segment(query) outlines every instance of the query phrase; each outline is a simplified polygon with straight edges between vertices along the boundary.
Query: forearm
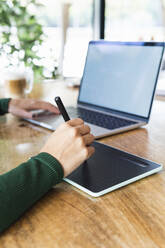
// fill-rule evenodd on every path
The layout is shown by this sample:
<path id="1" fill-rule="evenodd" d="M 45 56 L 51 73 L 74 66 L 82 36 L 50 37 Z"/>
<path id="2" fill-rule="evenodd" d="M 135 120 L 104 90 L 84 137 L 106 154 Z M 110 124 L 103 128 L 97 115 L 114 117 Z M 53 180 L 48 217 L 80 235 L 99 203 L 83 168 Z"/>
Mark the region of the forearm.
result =
<path id="1" fill-rule="evenodd" d="M 12 99 L 8 98 L 3 98 L 5 99 L 0 99 L 0 115 L 7 113 L 8 113 L 8 109 L 9 101 Z"/>
<path id="2" fill-rule="evenodd" d="M 59 162 L 50 155 L 46 153 L 40 153 L 40 154 L 32 158 L 28 161 L 22 164 L 16 168 L 9 172 L 0 176 L 0 233 L 4 230 L 15 221 L 30 207 L 39 199 L 54 185 L 58 183 L 62 180 L 63 176 L 63 170 Z"/>

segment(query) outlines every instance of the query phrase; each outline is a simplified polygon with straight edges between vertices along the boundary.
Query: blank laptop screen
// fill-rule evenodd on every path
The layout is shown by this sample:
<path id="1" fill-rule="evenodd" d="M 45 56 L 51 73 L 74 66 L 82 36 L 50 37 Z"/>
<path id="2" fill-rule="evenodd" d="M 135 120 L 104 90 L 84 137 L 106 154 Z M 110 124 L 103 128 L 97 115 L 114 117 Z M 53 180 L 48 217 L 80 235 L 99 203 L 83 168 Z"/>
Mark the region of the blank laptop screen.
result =
<path id="1" fill-rule="evenodd" d="M 158 74 L 163 51 L 163 47 L 162 43 L 156 43 L 162 45 L 154 45 L 148 42 L 149 46 L 144 44 L 148 43 L 124 44 L 118 43 L 119 44 L 108 42 L 96 42 L 92 41 L 89 45 L 86 63 L 84 70 L 79 97 L 79 101 L 107 108 L 132 114 L 143 117 L 148 117 Z"/>

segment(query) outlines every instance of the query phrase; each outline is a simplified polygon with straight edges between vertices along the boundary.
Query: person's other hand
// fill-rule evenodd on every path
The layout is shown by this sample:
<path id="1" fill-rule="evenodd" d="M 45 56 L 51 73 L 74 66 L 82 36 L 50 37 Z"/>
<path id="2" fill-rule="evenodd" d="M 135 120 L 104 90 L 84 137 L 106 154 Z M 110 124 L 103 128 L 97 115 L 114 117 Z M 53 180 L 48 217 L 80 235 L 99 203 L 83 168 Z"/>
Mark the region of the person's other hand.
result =
<path id="1" fill-rule="evenodd" d="M 31 110 L 38 110 L 40 109 L 49 111 L 55 114 L 60 114 L 58 108 L 51 104 L 47 102 L 38 100 L 30 99 L 11 99 L 9 103 L 8 112 L 11 113 L 16 116 L 26 118 L 32 119 L 33 117 L 33 112 L 32 114 Z"/>
<path id="2" fill-rule="evenodd" d="M 90 146 L 91 144 L 94 140 L 94 136 L 90 133 L 90 129 L 89 126 L 85 125 L 82 119 L 77 118 L 64 123 L 64 124 L 60 125 L 48 140 L 44 147 L 42 148 L 41 152 L 46 152 L 50 154 L 56 158 L 61 164 L 63 168 L 64 172 L 64 178 L 68 175 L 74 170 L 84 161 L 90 157 L 94 152 L 95 151 L 94 147 Z"/>

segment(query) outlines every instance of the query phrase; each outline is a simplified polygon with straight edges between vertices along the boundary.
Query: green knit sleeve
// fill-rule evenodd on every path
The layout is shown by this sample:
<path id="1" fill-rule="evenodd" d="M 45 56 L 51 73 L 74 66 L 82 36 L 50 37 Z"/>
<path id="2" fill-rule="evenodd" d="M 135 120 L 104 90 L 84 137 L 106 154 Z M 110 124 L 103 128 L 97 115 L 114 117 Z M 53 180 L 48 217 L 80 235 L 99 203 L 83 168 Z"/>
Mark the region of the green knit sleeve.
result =
<path id="1" fill-rule="evenodd" d="M 54 157 L 47 153 L 40 153 L 40 154 L 30 159 L 27 162 L 23 163 L 16 168 L 3 175 L 0 175 L 0 232 L 4 231 L 8 227 L 15 221 L 30 207 L 38 200 L 54 185 L 58 183 L 62 180 L 63 176 L 63 170 L 60 164 Z"/>
<path id="2" fill-rule="evenodd" d="M 0 99 L 0 115 L 7 113 L 8 113 L 8 108 L 9 100 L 10 102 L 11 98 L 3 98 L 5 99 Z"/>

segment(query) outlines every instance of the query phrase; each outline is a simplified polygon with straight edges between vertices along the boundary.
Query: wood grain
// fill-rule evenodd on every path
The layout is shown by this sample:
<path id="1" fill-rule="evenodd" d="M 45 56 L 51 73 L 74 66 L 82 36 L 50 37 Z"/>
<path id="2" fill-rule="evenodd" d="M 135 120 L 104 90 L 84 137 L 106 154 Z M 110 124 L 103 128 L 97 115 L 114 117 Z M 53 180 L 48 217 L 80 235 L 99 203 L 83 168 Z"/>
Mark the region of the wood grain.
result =
<path id="1" fill-rule="evenodd" d="M 83 248 L 135 248 L 156 248 L 165 247 L 165 169 L 159 173 L 129 185 L 99 198 L 93 198 L 64 182 L 56 186 L 28 211 L 0 237 L 0 248 Z M 8 115 L 7 117 L 0 118 L 0 173 L 3 173 L 15 167 L 29 157 L 38 153 L 51 132 L 41 128 L 33 126 Z M 112 146 L 146 158 L 165 165 L 165 101 L 155 100 L 150 122 L 146 127 L 102 139 L 101 141 Z M 59 94 L 63 99 L 65 104 L 75 105 L 78 91 L 67 88 L 64 83 L 58 82 L 56 83 L 36 84 L 33 93 L 29 96 L 39 98 L 53 102 L 54 96 Z M 0 97 L 3 97 L 3 90 L 0 90 Z"/>

